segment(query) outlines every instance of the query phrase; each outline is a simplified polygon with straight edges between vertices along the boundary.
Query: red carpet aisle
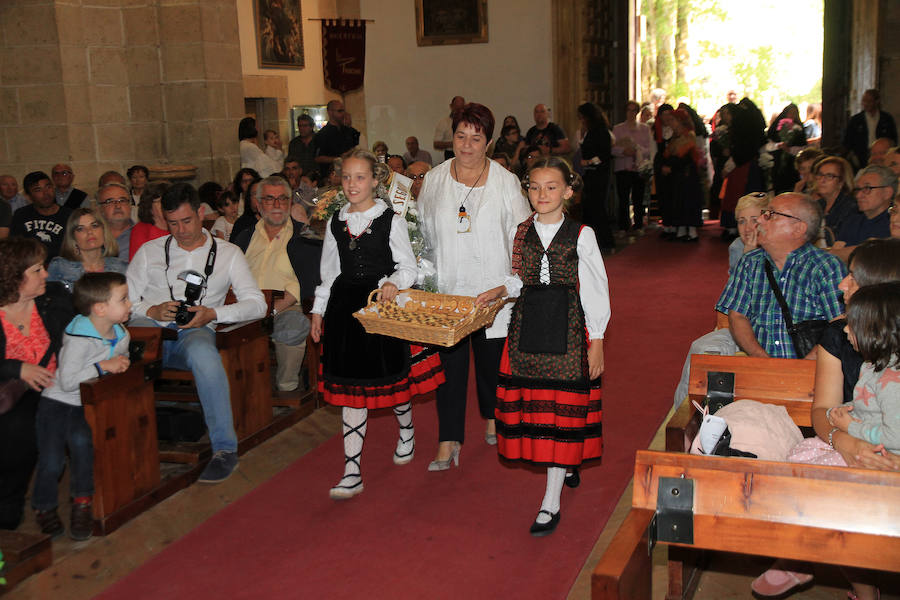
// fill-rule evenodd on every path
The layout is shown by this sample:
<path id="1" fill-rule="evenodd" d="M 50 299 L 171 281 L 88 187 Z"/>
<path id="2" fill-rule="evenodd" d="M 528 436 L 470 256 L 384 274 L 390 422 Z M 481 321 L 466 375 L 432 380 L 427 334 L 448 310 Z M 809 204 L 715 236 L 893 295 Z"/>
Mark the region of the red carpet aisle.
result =
<path id="1" fill-rule="evenodd" d="M 631 475 L 634 450 L 646 447 L 669 408 L 688 342 L 713 326 L 713 305 L 724 282 L 727 268 L 726 247 L 709 229 L 698 244 L 665 243 L 652 234 L 608 261 L 613 315 L 607 336 L 604 390 L 604 428 L 606 448 L 603 464 L 584 470 L 581 488 L 563 491 L 561 524 L 549 538 L 535 539 L 527 533 L 542 498 L 545 479 L 541 473 L 500 465 L 495 449 L 486 445 L 474 398 L 470 399 L 467 441 L 461 454 L 461 468 L 442 473 L 428 473 L 424 470 L 436 447 L 436 415 L 432 401 L 414 406 L 417 452 L 412 464 L 397 468 L 390 460 L 397 436 L 396 420 L 388 410 L 370 419 L 363 463 L 366 492 L 347 502 L 331 502 L 326 491 L 338 480 L 343 464 L 340 436 L 332 439 L 171 546 L 100 596 L 109 599 L 302 598 L 497 598 L 513 594 L 518 598 L 564 599 Z"/>

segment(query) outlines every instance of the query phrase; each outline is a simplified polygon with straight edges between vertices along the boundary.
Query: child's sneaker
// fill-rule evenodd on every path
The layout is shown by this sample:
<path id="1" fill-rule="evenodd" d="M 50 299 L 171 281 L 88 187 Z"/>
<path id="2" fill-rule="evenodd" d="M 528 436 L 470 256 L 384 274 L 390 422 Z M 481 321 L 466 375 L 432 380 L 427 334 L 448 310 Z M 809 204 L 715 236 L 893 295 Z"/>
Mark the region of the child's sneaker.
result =
<path id="1" fill-rule="evenodd" d="M 93 528 L 92 507 L 92 503 L 87 503 L 77 502 L 72 504 L 69 535 L 73 540 L 82 541 L 91 537 Z"/>
<path id="2" fill-rule="evenodd" d="M 64 533 L 65 529 L 60 519 L 56 508 L 45 511 L 36 511 L 36 520 L 41 529 L 41 532 L 54 538 L 58 537 Z"/>

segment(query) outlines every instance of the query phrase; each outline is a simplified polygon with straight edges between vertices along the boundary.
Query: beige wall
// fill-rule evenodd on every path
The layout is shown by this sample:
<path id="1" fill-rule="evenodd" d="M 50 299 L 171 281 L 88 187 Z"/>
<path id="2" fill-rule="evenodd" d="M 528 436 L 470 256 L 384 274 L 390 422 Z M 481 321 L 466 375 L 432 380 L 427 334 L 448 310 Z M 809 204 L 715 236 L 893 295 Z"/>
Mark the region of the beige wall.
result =
<path id="1" fill-rule="evenodd" d="M 93 193 L 99 173 L 109 169 L 123 171 L 133 164 L 190 164 L 198 167 L 197 180 L 227 180 L 238 166 L 237 123 L 243 114 L 243 92 L 237 31 L 237 11 L 232 0 L 1 0 L 0 13 L 0 172 L 10 172 L 20 180 L 29 170 L 48 170 L 57 162 L 70 162 L 76 173 L 75 185 Z"/>
<path id="2" fill-rule="evenodd" d="M 524 133 L 533 123 L 532 110 L 536 103 L 553 104 L 553 85 L 551 3 L 547 0 L 491 0 L 488 4 L 489 43 L 423 47 L 416 45 L 414 0 L 360 0 L 363 17 L 376 20 L 368 25 L 365 88 L 367 112 L 368 138 L 371 143 L 379 139 L 386 141 L 392 153 L 405 153 L 404 139 L 412 134 L 418 137 L 421 147 L 438 159 L 432 146 L 434 127 L 438 120 L 447 115 L 449 102 L 454 95 L 462 95 L 469 101 L 477 101 L 490 107 L 498 124 L 494 135 L 499 135 L 499 124 L 506 114 L 515 114 Z"/>
<path id="3" fill-rule="evenodd" d="M 278 127 L 286 148 L 289 137 L 290 126 L 288 122 L 290 107 L 297 105 L 322 105 L 333 99 L 341 99 L 340 94 L 324 86 L 321 45 L 321 22 L 308 20 L 322 18 L 359 18 L 359 0 L 300 0 L 303 24 L 305 67 L 301 69 L 260 68 L 259 64 L 255 25 L 254 0 L 236 0 L 238 12 L 241 58 L 245 96 L 252 98 L 260 97 L 276 99 L 278 110 Z M 344 99 L 348 111 L 352 113 L 354 126 L 365 135 L 365 90 L 348 93 Z M 265 126 L 275 128 L 270 120 Z"/>
<path id="4" fill-rule="evenodd" d="M 286 85 L 287 101 L 290 105 L 309 104 L 324 104 L 332 98 L 338 98 L 339 94 L 325 88 L 323 78 L 321 43 L 321 24 L 317 21 L 310 21 L 311 18 L 322 18 L 335 16 L 333 0 L 301 0 L 301 9 L 303 20 L 303 29 L 305 64 L 304 69 L 287 69 L 259 68 L 254 10 L 254 0 L 237 0 L 242 72 L 245 77 L 245 96 L 250 97 L 262 97 L 268 89 L 265 82 L 254 81 L 258 76 L 266 79 L 277 78 L 282 79 Z"/>

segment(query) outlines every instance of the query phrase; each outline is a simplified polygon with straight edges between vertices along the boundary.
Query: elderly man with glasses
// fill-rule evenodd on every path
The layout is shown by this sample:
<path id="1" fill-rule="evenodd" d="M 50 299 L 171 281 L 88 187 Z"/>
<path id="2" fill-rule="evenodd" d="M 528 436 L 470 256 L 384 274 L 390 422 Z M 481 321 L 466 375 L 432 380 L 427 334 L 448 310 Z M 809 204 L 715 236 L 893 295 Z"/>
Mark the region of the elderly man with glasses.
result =
<path id="1" fill-rule="evenodd" d="M 406 170 L 406 176 L 413 180 L 410 191 L 414 200 L 418 198 L 426 173 L 431 170 L 431 166 L 427 163 L 423 161 L 417 161 L 410 163 Z"/>
<path id="2" fill-rule="evenodd" d="M 312 280 L 318 275 L 318 257 L 311 242 L 300 235 L 306 226 L 290 218 L 293 192 L 289 183 L 280 176 L 271 176 L 262 180 L 255 190 L 261 217 L 254 228 L 242 231 L 233 242 L 244 251 L 251 272 L 259 288 L 284 292 L 283 297 L 275 300 L 273 313 L 274 319 L 272 337 L 276 355 L 276 386 L 279 391 L 295 391 L 301 386 L 299 374 L 306 348 L 306 340 L 310 330 L 310 322 L 301 309 L 302 291 L 308 296 L 314 295 L 315 282 L 301 275 L 313 270 Z M 303 282 L 310 289 L 300 290 Z"/>
<path id="3" fill-rule="evenodd" d="M 850 254 L 857 245 L 868 239 L 877 238 L 887 238 L 891 236 L 889 210 L 898 191 L 898 179 L 892 170 L 884 166 L 872 165 L 858 171 L 853 190 L 859 211 L 848 218 L 837 233 L 831 252 L 846 262 Z"/>
<path id="4" fill-rule="evenodd" d="M 836 257 L 813 246 L 810 242 L 817 238 L 823 217 L 820 205 L 802 193 L 787 193 L 777 196 L 762 214 L 757 224 L 759 249 L 746 253 L 730 277 L 715 309 L 728 315 L 730 332 L 740 348 L 750 356 L 784 358 L 805 358 L 797 355 L 780 307 L 766 271 L 770 270 L 788 306 L 793 323 L 811 320 L 830 320 L 843 313 L 843 309 L 838 285 L 847 273 L 845 265 Z"/>
<path id="5" fill-rule="evenodd" d="M 96 203 L 108 225 L 111 233 L 115 238 L 119 248 L 118 258 L 128 263 L 129 253 L 131 230 L 134 224 L 131 218 L 131 209 L 132 199 L 130 191 L 125 184 L 117 181 L 112 181 L 103 185 L 97 192 Z"/>
<path id="6" fill-rule="evenodd" d="M 56 201 L 59 205 L 64 206 L 72 210 L 88 205 L 88 199 L 87 194 L 83 191 L 74 187 L 73 184 L 75 175 L 71 166 L 63 162 L 52 167 L 51 171 L 51 175 L 55 190 L 55 195 Z"/>

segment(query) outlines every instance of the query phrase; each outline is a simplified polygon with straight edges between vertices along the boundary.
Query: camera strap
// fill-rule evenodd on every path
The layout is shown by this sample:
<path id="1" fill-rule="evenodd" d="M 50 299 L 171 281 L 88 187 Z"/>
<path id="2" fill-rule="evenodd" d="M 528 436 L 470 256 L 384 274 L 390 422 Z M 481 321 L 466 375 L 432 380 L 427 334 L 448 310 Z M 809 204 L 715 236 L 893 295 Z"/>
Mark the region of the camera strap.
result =
<path id="1" fill-rule="evenodd" d="M 204 271 L 204 275 L 208 284 L 209 279 L 213 271 L 216 259 L 217 251 L 217 244 L 214 236 L 210 235 L 211 243 L 211 247 L 208 254 Z M 164 276 L 170 292 L 170 298 L 175 302 L 173 287 L 168 278 L 168 272 L 170 265 L 170 248 L 173 236 L 169 234 L 164 246 L 165 268 Z M 202 299 L 198 302 L 202 303 Z"/>

